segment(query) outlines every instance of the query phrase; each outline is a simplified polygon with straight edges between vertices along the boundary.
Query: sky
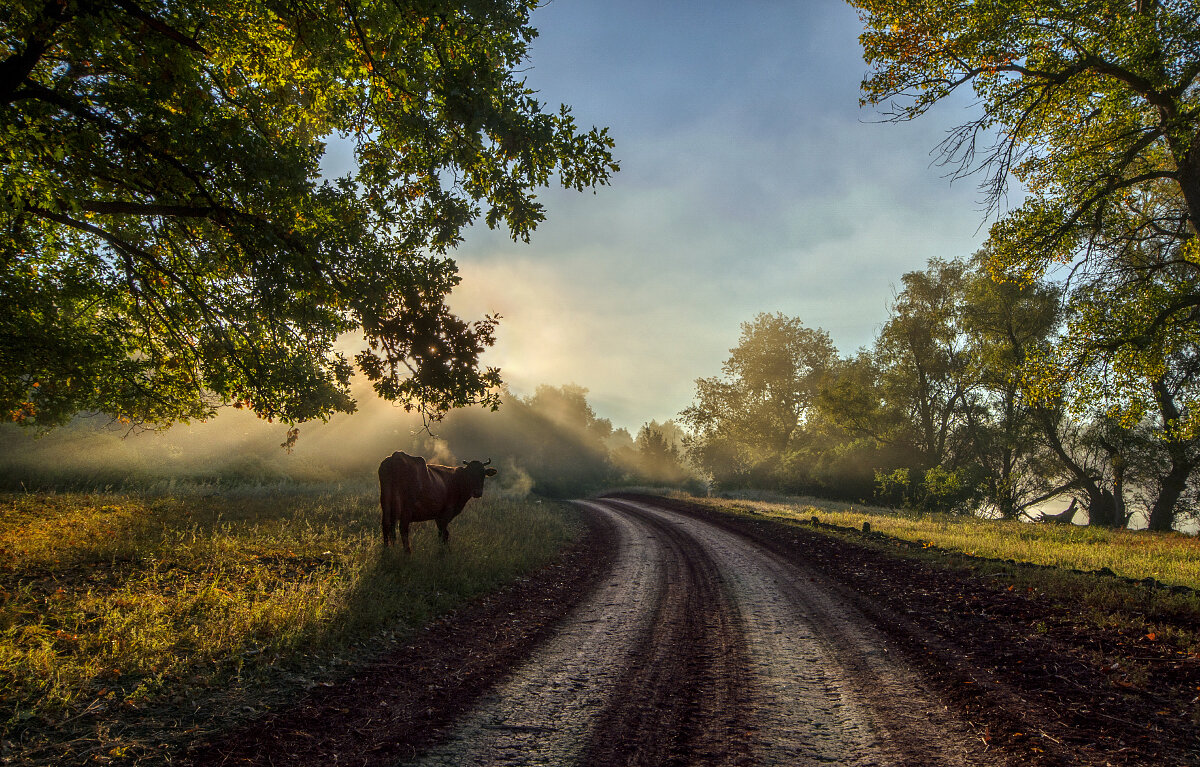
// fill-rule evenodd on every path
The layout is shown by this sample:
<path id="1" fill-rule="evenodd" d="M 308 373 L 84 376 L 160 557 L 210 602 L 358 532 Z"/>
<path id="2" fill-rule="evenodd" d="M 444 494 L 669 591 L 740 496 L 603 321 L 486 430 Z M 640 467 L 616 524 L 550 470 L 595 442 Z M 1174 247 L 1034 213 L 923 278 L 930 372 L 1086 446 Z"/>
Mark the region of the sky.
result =
<path id="1" fill-rule="evenodd" d="M 692 402 L 697 378 L 718 375 L 745 322 L 761 312 L 780 312 L 826 330 L 844 356 L 872 343 L 903 273 L 923 268 L 929 259 L 968 256 L 982 244 L 987 228 L 980 193 L 971 178 L 952 182 L 931 152 L 951 126 L 967 121 L 971 104 L 963 99 L 909 124 L 884 123 L 881 113 L 859 106 L 859 85 L 868 68 L 862 60 L 856 11 L 839 0 L 741 0 L 735 1 L 553 0 L 532 15 L 538 35 L 525 76 L 551 110 L 568 103 L 581 127 L 608 126 L 622 170 L 594 194 L 552 188 L 538 194 L 549 216 L 526 245 L 479 224 L 455 254 L 463 281 L 449 302 L 467 320 L 492 312 L 503 315 L 495 347 L 485 356 L 517 394 L 530 394 L 540 384 L 583 386 L 596 413 L 633 432 L 646 421 L 671 419 Z"/>

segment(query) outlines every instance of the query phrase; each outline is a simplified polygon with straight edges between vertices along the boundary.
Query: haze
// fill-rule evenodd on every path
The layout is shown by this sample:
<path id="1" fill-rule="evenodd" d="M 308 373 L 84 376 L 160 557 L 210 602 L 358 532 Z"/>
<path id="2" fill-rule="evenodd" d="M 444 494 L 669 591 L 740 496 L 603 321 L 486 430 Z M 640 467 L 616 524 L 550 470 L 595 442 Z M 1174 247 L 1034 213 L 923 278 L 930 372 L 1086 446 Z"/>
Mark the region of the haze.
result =
<path id="1" fill-rule="evenodd" d="M 540 195 L 549 215 L 528 243 L 513 243 L 504 232 L 475 226 L 455 255 L 464 280 L 450 302 L 468 320 L 498 312 L 504 318 L 484 364 L 499 366 L 512 393 L 528 398 L 541 385 L 582 385 L 597 416 L 635 436 L 643 423 L 673 419 L 692 402 L 695 378 L 715 375 L 737 341 L 740 323 L 762 312 L 781 312 L 827 330 L 844 355 L 872 341 L 902 273 L 924 267 L 929 258 L 969 256 L 984 239 L 977 191 L 970 182 L 951 183 L 929 155 L 947 128 L 965 120 L 963 101 L 913 124 L 891 125 L 858 105 L 862 63 L 856 14 L 841 0 L 788 3 L 760 0 L 726 3 L 555 0 L 533 14 L 539 30 L 527 79 L 547 104 L 569 103 L 580 125 L 610 126 L 621 168 L 610 187 L 583 194 L 551 188 Z M 471 446 L 449 450 L 419 434 L 419 424 L 358 386 L 359 414 L 304 426 L 296 454 L 288 457 L 277 447 L 287 430 L 226 409 L 215 424 L 179 425 L 166 434 L 119 441 L 120 430 L 100 429 L 102 442 L 70 431 L 35 445 L 8 429 L 4 463 L 19 474 L 31 466 L 75 466 L 83 480 L 119 485 L 125 475 L 160 477 L 198 473 L 322 477 L 352 466 L 368 477 L 381 456 L 395 449 L 418 450 L 443 460 L 484 455 Z M 343 175 L 350 160 L 346 145 L 333 141 L 323 166 L 329 175 Z"/>
<path id="2" fill-rule="evenodd" d="M 781 312 L 828 330 L 844 355 L 870 343 L 884 318 L 893 287 L 904 272 L 923 268 L 928 258 L 970 256 L 986 235 L 977 189 L 969 180 L 952 184 L 929 155 L 948 127 L 964 121 L 964 101 L 911 125 L 888 124 L 858 104 L 863 64 L 856 13 L 841 0 L 641 3 L 630 0 L 556 0 L 533 14 L 539 33 L 527 79 L 548 103 L 569 103 L 581 126 L 610 125 L 622 169 L 611 185 L 594 195 L 552 190 L 541 195 L 549 216 L 528 245 L 476 226 L 456 255 L 464 278 L 451 303 L 467 318 L 497 311 L 505 317 L 486 363 L 499 366 L 513 391 L 528 395 L 539 383 L 584 385 L 598 414 L 632 431 L 645 421 L 671 419 L 692 400 L 694 379 L 716 374 L 738 337 L 739 325 L 759 312 Z"/>

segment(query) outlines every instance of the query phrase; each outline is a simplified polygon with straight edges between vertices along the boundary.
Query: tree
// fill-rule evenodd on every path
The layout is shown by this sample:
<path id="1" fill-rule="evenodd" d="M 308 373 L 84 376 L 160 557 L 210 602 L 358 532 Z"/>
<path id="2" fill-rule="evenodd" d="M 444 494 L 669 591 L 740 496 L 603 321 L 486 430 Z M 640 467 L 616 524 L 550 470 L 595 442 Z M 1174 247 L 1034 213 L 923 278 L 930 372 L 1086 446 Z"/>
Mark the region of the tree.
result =
<path id="1" fill-rule="evenodd" d="M 977 267 L 988 259 L 986 251 L 975 256 L 976 267 L 968 276 L 960 310 L 962 329 L 967 339 L 967 378 L 974 382 L 971 405 L 965 411 L 970 460 L 978 462 L 983 477 L 985 502 L 1003 518 L 1016 518 L 1028 509 L 1069 489 L 1057 480 L 1058 471 L 1041 436 L 1036 410 L 1043 405 L 1031 400 L 1024 387 L 1025 366 L 1030 354 L 1044 349 L 1061 325 L 1061 290 L 1041 282 L 1026 283 L 998 282 Z"/>
<path id="2" fill-rule="evenodd" d="M 688 473 L 684 467 L 681 449 L 685 435 L 674 421 L 669 420 L 662 424 L 651 420 L 639 429 L 636 441 L 636 472 L 649 482 L 677 485 L 688 479 Z"/>
<path id="3" fill-rule="evenodd" d="M 1040 380 L 1051 383 L 1042 392 L 1065 393 L 1068 406 L 1081 418 L 1098 424 L 1111 424 L 1102 430 L 1104 437 L 1096 440 L 1130 476 L 1130 484 L 1150 493 L 1145 507 L 1149 529 L 1169 531 L 1194 490 L 1191 486 L 1200 463 L 1200 425 L 1196 418 L 1197 401 L 1200 397 L 1200 312 L 1200 308 L 1173 314 L 1158 323 L 1145 307 L 1165 305 L 1181 293 L 1193 291 L 1190 272 L 1169 266 L 1139 271 L 1129 279 L 1111 277 L 1105 282 L 1121 284 L 1122 290 L 1116 295 L 1098 277 L 1086 281 L 1073 292 L 1069 328 L 1043 363 Z M 1113 492 L 1118 512 L 1111 519 L 1114 523 L 1126 516 L 1119 485 Z M 1123 259 L 1128 264 L 1151 265 L 1155 259 L 1126 254 Z"/>
<path id="4" fill-rule="evenodd" d="M 688 452 L 696 464 L 725 484 L 745 483 L 755 476 L 767 481 L 776 481 L 781 458 L 789 451 L 800 432 L 830 367 L 836 362 L 836 352 L 826 331 L 806 328 L 800 320 L 782 315 L 761 313 L 752 322 L 742 323 L 739 342 L 723 365 L 723 377 L 697 379 L 696 401 L 681 413 L 681 420 L 689 426 L 693 435 L 688 444 Z"/>
<path id="5" fill-rule="evenodd" d="M 926 270 L 907 273 L 902 277 L 903 287 L 891 309 L 891 316 L 882 329 L 875 344 L 874 359 L 880 371 L 880 391 L 886 408 L 901 414 L 910 427 L 911 441 L 916 452 L 917 468 L 926 470 L 955 459 L 954 442 L 961 435 L 968 387 L 965 346 L 959 315 L 965 287 L 967 267 L 959 261 L 946 262 L 935 259 L 930 261 Z"/>
<path id="6" fill-rule="evenodd" d="M 523 240 L 545 215 L 533 192 L 557 173 L 563 186 L 580 189 L 602 185 L 617 168 L 605 130 L 579 131 L 566 107 L 547 113 L 518 74 L 536 32 L 528 24 L 533 0 L 352 0 L 342 3 L 206 0 L 162 4 L 131 0 L 12 0 L 0 20 L 0 399 L 0 411 L 23 423 L 50 426 L 88 409 L 151 425 L 207 416 L 223 401 L 249 407 L 262 416 L 296 422 L 354 409 L 348 385 L 355 366 L 335 345 L 345 333 L 361 334 L 366 346 L 353 359 L 380 395 L 435 418 L 449 408 L 474 402 L 497 403 L 498 370 L 481 368 L 479 354 L 492 343 L 495 317 L 469 322 L 452 315 L 443 300 L 460 279 L 449 254 L 467 225 L 479 217 Z M 319 180 L 324 141 L 333 133 L 350 138 L 358 171 L 331 183 Z"/>

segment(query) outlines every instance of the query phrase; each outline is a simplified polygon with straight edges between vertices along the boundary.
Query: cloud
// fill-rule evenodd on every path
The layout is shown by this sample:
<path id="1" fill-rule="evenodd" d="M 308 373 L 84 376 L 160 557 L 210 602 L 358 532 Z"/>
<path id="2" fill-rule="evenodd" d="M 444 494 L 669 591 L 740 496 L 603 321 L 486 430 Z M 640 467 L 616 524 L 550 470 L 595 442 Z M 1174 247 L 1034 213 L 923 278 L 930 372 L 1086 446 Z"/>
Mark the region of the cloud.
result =
<path id="1" fill-rule="evenodd" d="M 454 301 L 469 317 L 496 310 L 504 316 L 493 360 L 516 388 L 529 391 L 538 383 L 578 383 L 589 388 L 597 411 L 632 430 L 646 420 L 670 418 L 690 402 L 694 378 L 716 374 L 737 337 L 739 324 L 761 311 L 780 311 L 829 330 L 844 354 L 871 342 L 902 273 L 923 267 L 928 258 L 970 255 L 980 241 L 973 189 L 951 188 L 922 152 L 914 153 L 907 126 L 874 125 L 828 117 L 802 136 L 756 136 L 728 113 L 625 147 L 625 171 L 595 195 L 551 190 L 541 195 L 550 215 L 528 245 L 512 243 L 500 233 L 475 230 L 458 256 L 464 279 Z"/>
<path id="2" fill-rule="evenodd" d="M 970 255 L 983 240 L 978 195 L 971 182 L 950 184 L 928 154 L 949 127 L 965 119 L 964 100 L 910 124 L 881 124 L 858 107 L 858 85 L 864 71 L 854 10 L 839 0 L 787 4 L 763 0 L 732 3 L 575 0 L 544 5 L 533 14 L 541 35 L 535 42 L 528 80 L 552 110 L 559 101 L 572 104 L 580 125 L 610 125 L 622 171 L 596 194 L 547 189 L 538 194 L 549 215 L 527 246 L 478 225 L 455 255 L 464 279 L 451 304 L 468 319 L 495 311 L 503 315 L 496 346 L 486 357 L 519 393 L 531 393 L 539 383 L 583 385 L 598 413 L 632 430 L 649 419 L 669 419 L 691 401 L 694 378 L 716 374 L 738 336 L 740 323 L 763 311 L 779 311 L 828 330 L 846 355 L 871 342 L 902 273 L 923 267 L 928 259 Z"/>

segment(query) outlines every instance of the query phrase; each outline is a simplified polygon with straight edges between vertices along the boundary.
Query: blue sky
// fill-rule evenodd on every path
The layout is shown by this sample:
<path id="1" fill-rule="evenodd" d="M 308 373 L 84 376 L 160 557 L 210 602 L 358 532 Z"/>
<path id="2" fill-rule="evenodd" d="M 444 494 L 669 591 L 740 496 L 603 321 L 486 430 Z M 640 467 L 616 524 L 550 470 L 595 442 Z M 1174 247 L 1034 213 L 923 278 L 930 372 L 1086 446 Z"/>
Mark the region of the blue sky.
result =
<path id="1" fill-rule="evenodd" d="M 706 2 L 554 0 L 532 17 L 539 31 L 526 77 L 552 109 L 567 102 L 582 126 L 609 126 L 622 171 L 594 195 L 553 189 L 540 194 L 549 216 L 527 245 L 477 226 L 456 255 L 464 281 L 450 302 L 466 318 L 496 311 L 505 316 L 486 362 L 499 366 L 515 392 L 529 394 L 540 383 L 586 386 L 596 412 L 633 431 L 645 421 L 670 419 L 691 402 L 695 378 L 716 375 L 739 335 L 739 325 L 759 312 L 781 312 L 828 331 L 844 355 L 872 342 L 902 273 L 923 267 L 929 258 L 967 256 L 979 247 L 987 230 L 973 181 L 951 182 L 930 153 L 949 127 L 967 119 L 965 100 L 909 124 L 882 123 L 879 114 L 859 107 L 859 84 L 866 70 L 857 38 L 861 27 L 853 9 L 838 0 Z"/>

